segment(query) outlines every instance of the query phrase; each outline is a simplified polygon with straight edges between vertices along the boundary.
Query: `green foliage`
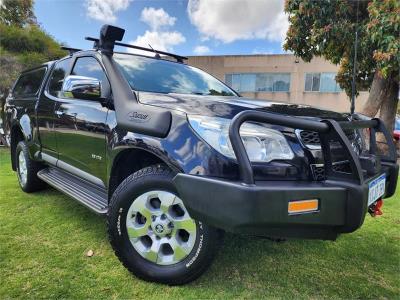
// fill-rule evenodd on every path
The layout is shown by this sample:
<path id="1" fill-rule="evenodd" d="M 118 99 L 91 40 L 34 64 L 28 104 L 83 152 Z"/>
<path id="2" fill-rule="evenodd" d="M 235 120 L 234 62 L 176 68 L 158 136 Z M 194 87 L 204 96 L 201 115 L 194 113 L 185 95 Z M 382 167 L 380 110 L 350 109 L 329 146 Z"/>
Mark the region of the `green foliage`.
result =
<path id="1" fill-rule="evenodd" d="M 400 63 L 400 1 L 396 0 L 377 1 L 375 0 L 368 5 L 369 19 L 366 29 L 372 43 L 371 47 L 375 49 L 374 52 L 373 57 L 376 62 L 378 68 L 386 78 L 389 74 L 393 72 L 399 73 Z"/>
<path id="2" fill-rule="evenodd" d="M 0 47 L 0 65 L 2 70 L 0 73 L 0 114 L 3 106 L 4 99 L 7 95 L 8 90 L 9 88 L 22 70 L 24 65 L 18 61 L 17 57 L 6 52 Z M 0 117 L 1 119 L 1 114 Z"/>
<path id="3" fill-rule="evenodd" d="M 399 69 L 400 58 L 399 49 L 399 12 L 400 2 L 396 0 L 383 0 L 361 1 L 339 0 L 324 1 L 310 0 L 286 0 L 285 10 L 289 15 L 290 24 L 284 48 L 292 52 L 306 61 L 310 61 L 315 56 L 322 56 L 335 64 L 341 64 L 337 77 L 340 86 L 350 95 L 351 91 L 351 82 L 353 66 L 355 31 L 358 31 L 359 40 L 357 56 L 357 86 L 359 90 L 366 89 L 370 87 L 376 69 L 379 69 L 385 77 Z"/>
<path id="4" fill-rule="evenodd" d="M 13 25 L 19 27 L 23 27 L 25 24 L 34 23 L 35 19 L 33 12 L 33 0 L 2 0 L 0 7 L 0 23 L 8 25 Z"/>
<path id="5" fill-rule="evenodd" d="M 24 69 L 33 67 L 45 62 L 59 58 L 66 55 L 66 51 L 60 49 L 60 45 L 49 35 L 42 30 L 36 25 L 27 25 L 23 27 L 11 26 L 0 23 L 0 62 L 1 68 L 6 71 L 0 72 L 0 98 L 4 98 L 7 94 L 8 90 L 16 79 L 20 72 Z"/>
<path id="6" fill-rule="evenodd" d="M 0 65 L 2 69 L 0 73 L 0 111 L 3 102 L 8 90 L 19 74 L 23 69 L 30 68 L 50 60 L 54 60 L 66 55 L 66 51 L 60 49 L 60 45 L 50 35 L 45 32 L 36 24 L 33 9 L 33 0 L 2 0 L 0 3 Z"/>
<path id="7" fill-rule="evenodd" d="M 36 25 L 29 25 L 22 28 L 0 24 L 0 44 L 3 49 L 14 54 L 23 56 L 27 54 L 31 56 L 32 63 L 27 60 L 25 62 L 29 64 L 37 63 L 41 63 L 47 60 L 52 60 L 60 57 L 66 55 L 65 51 L 60 49 L 60 45 L 49 35 L 42 30 Z"/>

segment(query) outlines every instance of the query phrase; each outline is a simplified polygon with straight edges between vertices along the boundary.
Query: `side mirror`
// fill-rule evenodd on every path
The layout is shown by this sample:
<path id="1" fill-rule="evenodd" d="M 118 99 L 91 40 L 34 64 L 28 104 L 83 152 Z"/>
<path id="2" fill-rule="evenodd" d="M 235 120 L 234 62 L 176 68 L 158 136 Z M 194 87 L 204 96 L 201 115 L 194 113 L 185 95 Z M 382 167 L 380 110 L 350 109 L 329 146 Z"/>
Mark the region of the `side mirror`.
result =
<path id="1" fill-rule="evenodd" d="M 98 79 L 89 77 L 82 76 L 70 75 L 64 79 L 61 91 L 61 98 L 72 98 L 88 100 L 102 100 L 101 95 L 101 83 Z"/>

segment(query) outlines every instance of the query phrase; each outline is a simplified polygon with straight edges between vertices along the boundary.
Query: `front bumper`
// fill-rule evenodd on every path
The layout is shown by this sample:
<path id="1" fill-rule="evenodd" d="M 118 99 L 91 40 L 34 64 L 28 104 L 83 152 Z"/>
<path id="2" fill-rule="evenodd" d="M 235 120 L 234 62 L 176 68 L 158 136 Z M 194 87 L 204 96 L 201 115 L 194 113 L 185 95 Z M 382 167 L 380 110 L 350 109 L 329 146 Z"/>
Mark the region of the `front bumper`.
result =
<path id="1" fill-rule="evenodd" d="M 295 238 L 334 239 L 341 233 L 346 233 L 354 231 L 362 225 L 367 211 L 368 193 L 368 183 L 380 175 L 372 177 L 361 185 L 340 181 L 309 182 L 287 181 L 258 181 L 253 185 L 246 185 L 239 182 L 235 182 L 184 174 L 178 174 L 174 179 L 175 186 L 187 209 L 192 217 L 205 223 L 231 232 L 273 237 L 291 237 Z M 319 206 L 318 211 L 312 213 L 292 215 L 288 214 L 288 207 L 290 200 L 319 199 Z M 386 189 L 385 198 L 392 196 L 396 188 L 398 165 L 392 165 L 384 168 L 386 175 Z"/>
<path id="2" fill-rule="evenodd" d="M 333 120 L 315 121 L 275 114 L 255 111 L 245 111 L 238 114 L 232 121 L 229 131 L 230 140 L 237 159 L 241 176 L 240 181 L 236 182 L 184 174 L 179 174 L 173 179 L 179 194 L 192 217 L 205 223 L 231 232 L 273 237 L 281 237 L 334 239 L 341 233 L 353 232 L 362 225 L 368 208 L 369 183 L 384 173 L 386 174 L 385 198 L 392 196 L 396 188 L 399 168 L 396 162 L 396 152 L 391 135 L 379 119 L 366 120 L 356 120 L 339 123 Z M 239 133 L 240 127 L 246 121 L 261 122 L 317 132 L 319 136 L 324 160 L 325 181 L 255 181 L 251 164 Z M 369 133 L 369 152 L 361 156 L 355 153 L 348 139 L 342 129 L 367 129 Z M 343 172 L 333 168 L 331 143 L 336 141 L 341 144 L 343 153 L 347 157 L 350 167 L 350 172 Z M 318 209 L 312 213 L 294 215 L 289 213 L 289 202 L 293 201 L 318 199 Z M 388 148 L 388 155 L 381 154 L 378 148 L 376 137 L 378 133 L 385 137 Z"/>

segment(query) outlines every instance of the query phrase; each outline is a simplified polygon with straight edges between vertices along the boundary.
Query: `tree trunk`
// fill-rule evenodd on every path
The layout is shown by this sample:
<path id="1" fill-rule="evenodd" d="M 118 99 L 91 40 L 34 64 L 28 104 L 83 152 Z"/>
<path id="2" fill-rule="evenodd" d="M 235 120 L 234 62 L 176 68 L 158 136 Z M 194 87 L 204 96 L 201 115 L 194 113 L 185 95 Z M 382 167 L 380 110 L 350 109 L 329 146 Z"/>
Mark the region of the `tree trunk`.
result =
<path id="1" fill-rule="evenodd" d="M 389 131 L 393 132 L 394 128 L 394 124 L 397 110 L 399 90 L 399 82 L 395 78 L 394 73 L 392 76 L 388 76 L 387 80 L 389 83 L 386 90 L 384 91 L 386 95 L 382 103 L 380 113 L 380 117 Z"/>
<path id="2" fill-rule="evenodd" d="M 398 81 L 395 79 L 397 74 L 391 74 L 385 78 L 380 74 L 379 69 L 374 73 L 374 78 L 371 87 L 368 99 L 363 108 L 362 113 L 370 117 L 374 118 L 380 109 L 380 117 L 384 123 L 391 135 L 394 127 L 394 122 L 396 115 L 398 101 L 399 85 Z M 386 141 L 383 135 L 379 133 L 376 137 L 380 151 L 384 153 L 388 152 Z"/>
<path id="3" fill-rule="evenodd" d="M 376 116 L 386 95 L 387 86 L 388 82 L 388 79 L 383 78 L 379 71 L 380 70 L 376 70 L 374 76 L 369 95 L 368 99 L 363 108 L 362 113 L 367 116 L 372 118 Z"/>
<path id="4" fill-rule="evenodd" d="M 383 122 L 388 130 L 391 136 L 394 129 L 394 125 L 397 109 L 399 89 L 399 83 L 395 78 L 395 74 L 391 74 L 387 79 L 386 89 L 382 91 L 383 96 L 380 111 L 380 118 Z M 387 142 L 382 133 L 378 133 L 376 138 L 378 145 L 378 149 L 383 153 L 388 154 L 388 147 Z"/>

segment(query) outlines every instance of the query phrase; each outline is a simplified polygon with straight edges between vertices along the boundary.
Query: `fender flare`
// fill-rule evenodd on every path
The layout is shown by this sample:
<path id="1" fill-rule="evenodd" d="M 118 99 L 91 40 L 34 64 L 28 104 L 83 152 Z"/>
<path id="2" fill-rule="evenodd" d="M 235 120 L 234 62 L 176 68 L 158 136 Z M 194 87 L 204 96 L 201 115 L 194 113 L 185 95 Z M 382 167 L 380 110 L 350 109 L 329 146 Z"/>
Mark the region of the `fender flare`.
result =
<path id="1" fill-rule="evenodd" d="M 11 160 L 12 168 L 15 172 L 16 169 L 15 154 L 17 143 L 21 140 L 15 141 L 16 135 L 21 136 L 22 136 L 22 140 L 26 142 L 29 146 L 32 142 L 33 138 L 33 130 L 31 126 L 31 120 L 28 115 L 24 114 L 21 118 L 17 120 L 15 119 L 12 123 L 10 127 L 10 140 Z M 31 155 L 30 151 L 29 154 Z"/>
<path id="2" fill-rule="evenodd" d="M 128 145 L 130 146 L 122 146 L 123 149 L 119 151 L 118 152 L 115 156 L 113 154 L 113 159 L 109 161 L 112 162 L 109 166 L 109 174 L 111 174 L 113 169 L 114 169 L 116 163 L 119 159 L 120 156 L 123 155 L 123 152 L 130 151 L 136 151 L 148 154 L 156 158 L 165 164 L 174 171 L 178 173 L 184 172 L 182 168 L 178 163 L 173 161 L 164 155 L 163 155 L 154 149 L 149 148 L 151 147 L 147 147 L 132 145 Z"/>

